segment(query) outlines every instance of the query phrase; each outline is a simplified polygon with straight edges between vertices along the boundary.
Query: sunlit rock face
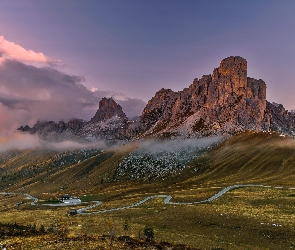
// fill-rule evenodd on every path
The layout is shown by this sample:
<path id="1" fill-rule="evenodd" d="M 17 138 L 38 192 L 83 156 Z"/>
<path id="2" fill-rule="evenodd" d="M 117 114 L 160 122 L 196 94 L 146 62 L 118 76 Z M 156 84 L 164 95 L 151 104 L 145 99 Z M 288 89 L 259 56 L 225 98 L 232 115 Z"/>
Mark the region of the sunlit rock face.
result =
<path id="1" fill-rule="evenodd" d="M 222 60 L 219 67 L 214 70 L 212 75 L 205 75 L 200 79 L 196 78 L 190 86 L 182 91 L 174 92 L 172 90 L 162 89 L 149 101 L 140 118 L 143 130 L 149 133 L 168 132 L 184 134 L 215 133 L 222 133 L 227 132 L 232 133 L 238 130 L 253 129 L 262 129 L 262 122 L 266 108 L 266 86 L 264 81 L 247 77 L 247 61 L 241 57 L 232 57 Z"/>

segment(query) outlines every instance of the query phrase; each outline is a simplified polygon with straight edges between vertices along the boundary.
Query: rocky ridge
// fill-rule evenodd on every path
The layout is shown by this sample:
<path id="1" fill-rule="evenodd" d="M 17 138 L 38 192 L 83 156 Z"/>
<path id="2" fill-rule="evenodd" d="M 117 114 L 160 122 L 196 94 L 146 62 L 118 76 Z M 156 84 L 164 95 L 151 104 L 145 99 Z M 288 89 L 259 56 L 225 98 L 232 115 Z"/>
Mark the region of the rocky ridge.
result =
<path id="1" fill-rule="evenodd" d="M 99 108 L 93 118 L 89 122 L 79 119 L 72 119 L 68 122 L 60 121 L 57 124 L 53 121 L 38 121 L 31 129 L 28 125 L 18 128 L 19 131 L 26 132 L 33 134 L 38 134 L 42 139 L 50 141 L 77 140 L 84 142 L 90 142 L 100 140 L 105 140 L 109 142 L 128 139 L 126 135 L 128 124 L 131 123 L 123 111 L 121 106 L 115 102 L 112 98 L 103 98 L 99 104 Z"/>
<path id="2" fill-rule="evenodd" d="M 283 105 L 267 102 L 266 97 L 266 85 L 264 80 L 247 77 L 247 62 L 244 58 L 237 56 L 231 56 L 222 60 L 219 67 L 213 70 L 212 74 L 202 76 L 200 79 L 196 78 L 190 86 L 176 93 L 170 89 L 160 89 L 147 104 L 137 122 L 132 122 L 127 118 L 120 105 L 110 98 L 103 98 L 95 115 L 89 122 L 77 119 L 73 119 L 67 123 L 61 121 L 57 123 L 52 121 L 46 122 L 37 122 L 32 129 L 28 126 L 20 127 L 20 131 L 39 134 L 45 140 L 62 140 L 72 138 L 88 141 L 94 141 L 100 139 L 109 141 L 128 140 L 137 137 L 161 137 L 182 136 L 186 137 L 231 134 L 245 130 L 271 130 L 295 136 L 295 114 L 284 109 Z"/>
<path id="3" fill-rule="evenodd" d="M 263 122 L 263 128 L 266 130 L 272 131 L 276 131 L 284 134 L 288 134 L 292 136 L 295 136 L 295 115 L 294 111 L 290 112 L 284 108 L 282 104 L 272 103 L 271 103 L 267 101 L 266 104 L 266 110 Z"/>

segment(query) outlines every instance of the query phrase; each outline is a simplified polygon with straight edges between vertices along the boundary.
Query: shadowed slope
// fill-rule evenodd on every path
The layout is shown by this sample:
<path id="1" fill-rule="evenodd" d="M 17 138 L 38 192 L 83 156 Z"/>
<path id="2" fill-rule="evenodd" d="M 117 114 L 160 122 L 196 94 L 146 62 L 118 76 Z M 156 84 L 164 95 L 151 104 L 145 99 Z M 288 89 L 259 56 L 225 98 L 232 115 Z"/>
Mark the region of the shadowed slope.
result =
<path id="1" fill-rule="evenodd" d="M 191 164 L 194 168 L 198 168 L 198 175 L 186 181 L 190 183 L 195 182 L 210 185 L 222 185 L 242 183 L 256 183 L 263 184 L 282 185 L 286 186 L 295 185 L 294 177 L 295 171 L 295 141 L 288 137 L 283 137 L 276 133 L 250 132 L 243 132 L 231 138 L 212 150 L 202 157 Z"/>

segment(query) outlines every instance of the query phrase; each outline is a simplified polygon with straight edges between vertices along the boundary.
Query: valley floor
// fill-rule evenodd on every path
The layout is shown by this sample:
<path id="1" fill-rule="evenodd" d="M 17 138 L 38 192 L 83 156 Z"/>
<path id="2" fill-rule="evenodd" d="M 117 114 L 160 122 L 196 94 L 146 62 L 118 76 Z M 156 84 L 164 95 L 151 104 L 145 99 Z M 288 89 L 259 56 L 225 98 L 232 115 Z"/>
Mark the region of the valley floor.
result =
<path id="1" fill-rule="evenodd" d="M 245 187 L 232 190 L 221 197 L 211 202 L 192 205 L 165 204 L 161 198 L 156 198 L 148 201 L 137 207 L 105 213 L 86 215 L 67 216 L 68 208 L 63 207 L 57 208 L 38 206 L 32 207 L 29 203 L 14 209 L 13 204 L 20 196 L 1 197 L 1 223 L 16 223 L 22 225 L 35 224 L 37 229 L 43 226 L 48 234 L 32 237 L 2 236 L 0 242 L 5 243 L 12 249 L 54 249 L 79 249 L 84 249 L 83 243 L 87 245 L 89 249 L 124 249 L 130 249 L 128 243 L 126 247 L 121 241 L 116 241 L 117 247 L 110 248 L 109 232 L 113 232 L 114 236 L 127 235 L 137 240 L 144 237 L 143 231 L 146 226 L 153 227 L 156 241 L 169 242 L 175 246 L 184 245 L 191 248 L 200 249 L 293 249 L 295 241 L 295 221 L 294 206 L 295 189 L 252 187 Z M 105 203 L 101 208 L 108 209 L 127 205 L 139 200 L 142 195 L 133 195 L 123 199 Z M 198 195 L 195 189 L 190 194 L 184 191 L 175 193 L 176 200 L 199 199 L 206 194 L 213 192 L 204 188 Z M 158 248 L 154 245 L 147 249 L 172 249 L 170 248 Z M 145 249 L 140 244 L 137 249 Z M 102 241 L 100 235 L 106 235 Z M 187 248 L 174 248 L 178 250 Z M 19 248 L 21 246 L 28 248 Z"/>

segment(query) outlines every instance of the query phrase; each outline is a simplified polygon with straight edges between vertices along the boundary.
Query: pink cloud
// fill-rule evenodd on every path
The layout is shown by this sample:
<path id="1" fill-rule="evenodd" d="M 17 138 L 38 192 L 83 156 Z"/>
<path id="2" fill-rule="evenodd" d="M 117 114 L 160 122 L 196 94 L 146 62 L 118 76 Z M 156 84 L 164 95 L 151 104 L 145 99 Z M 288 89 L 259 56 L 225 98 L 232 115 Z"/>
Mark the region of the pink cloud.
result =
<path id="1" fill-rule="evenodd" d="M 48 61 L 48 58 L 42 53 L 41 52 L 37 53 L 32 50 L 27 50 L 22 47 L 16 43 L 7 41 L 3 36 L 0 36 L 0 52 L 4 58 L 14 59 L 16 60 L 28 62 L 33 62 L 44 63 Z"/>

